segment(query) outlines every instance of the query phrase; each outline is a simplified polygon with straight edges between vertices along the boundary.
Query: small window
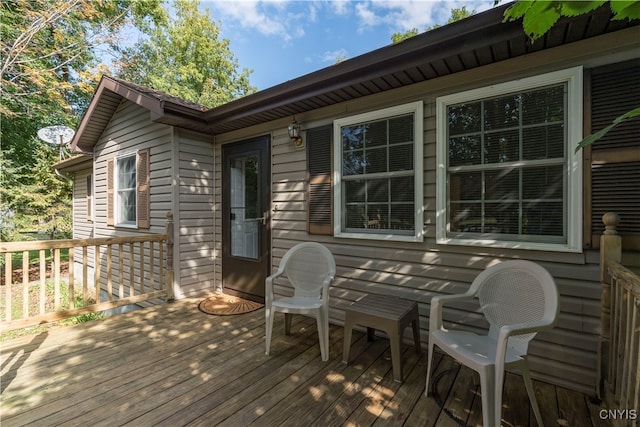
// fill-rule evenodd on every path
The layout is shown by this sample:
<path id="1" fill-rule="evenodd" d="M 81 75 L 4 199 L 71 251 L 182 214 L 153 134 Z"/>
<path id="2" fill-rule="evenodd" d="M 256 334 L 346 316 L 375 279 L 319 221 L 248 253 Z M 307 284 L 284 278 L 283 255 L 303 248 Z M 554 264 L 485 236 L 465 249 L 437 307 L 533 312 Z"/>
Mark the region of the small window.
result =
<path id="1" fill-rule="evenodd" d="M 437 99 L 438 147 L 438 206 L 437 222 L 439 243 L 448 243 L 536 249 L 551 249 L 577 251 L 581 249 L 581 160 L 573 153 L 582 129 L 581 69 L 572 69 L 445 97 Z"/>
<path id="2" fill-rule="evenodd" d="M 106 179 L 107 183 L 106 194 L 106 225 L 115 226 L 145 228 L 150 228 L 150 149 L 141 149 L 134 153 L 121 155 L 114 158 L 107 159 L 106 166 Z"/>
<path id="3" fill-rule="evenodd" d="M 136 154 L 129 155 L 116 158 L 116 181 L 115 185 L 116 217 L 116 225 L 123 226 L 136 226 Z"/>
<path id="4" fill-rule="evenodd" d="M 334 168 L 336 208 L 334 214 L 334 232 L 335 236 L 410 241 L 422 241 L 422 132 L 423 111 L 422 102 L 408 104 L 337 120 L 334 123 Z"/>

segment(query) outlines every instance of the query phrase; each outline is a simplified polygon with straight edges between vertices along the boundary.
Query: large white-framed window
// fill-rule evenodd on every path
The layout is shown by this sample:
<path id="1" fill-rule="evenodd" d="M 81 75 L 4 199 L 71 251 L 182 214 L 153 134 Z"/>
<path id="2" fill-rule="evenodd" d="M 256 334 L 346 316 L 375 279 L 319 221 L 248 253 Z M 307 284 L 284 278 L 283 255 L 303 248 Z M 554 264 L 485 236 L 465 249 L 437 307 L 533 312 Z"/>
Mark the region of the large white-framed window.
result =
<path id="1" fill-rule="evenodd" d="M 115 157 L 115 203 L 116 225 L 127 227 L 137 227 L 137 210 L 136 197 L 137 193 L 136 166 L 136 161 L 137 157 L 135 152 Z"/>
<path id="2" fill-rule="evenodd" d="M 423 241 L 423 102 L 420 101 L 334 120 L 334 198 L 335 202 L 334 217 L 334 236 L 341 237 L 406 241 Z"/>
<path id="3" fill-rule="evenodd" d="M 582 161 L 575 148 L 582 135 L 582 67 L 577 67 L 436 98 L 437 135 L 437 243 L 448 244 L 578 252 L 582 250 Z"/>

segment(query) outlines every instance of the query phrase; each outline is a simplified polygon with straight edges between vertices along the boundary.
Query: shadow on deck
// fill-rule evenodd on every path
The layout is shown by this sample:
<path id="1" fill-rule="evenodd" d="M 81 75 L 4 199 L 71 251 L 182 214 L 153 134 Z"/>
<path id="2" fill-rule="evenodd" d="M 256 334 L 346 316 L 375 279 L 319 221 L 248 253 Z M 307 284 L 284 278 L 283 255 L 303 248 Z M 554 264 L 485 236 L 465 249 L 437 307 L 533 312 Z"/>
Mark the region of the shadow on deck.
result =
<path id="1" fill-rule="evenodd" d="M 264 354 L 264 310 L 233 316 L 209 316 L 197 310 L 199 299 L 191 298 L 83 324 L 50 330 L 41 334 L 1 343 L 2 384 L 1 426 L 118 425 L 153 426 L 159 425 L 244 426 L 369 426 L 373 425 L 412 426 L 480 426 L 482 422 L 480 395 L 473 372 L 439 354 L 435 372 L 437 393 L 424 398 L 426 355 L 417 356 L 410 345 L 404 346 L 404 383 L 393 382 L 388 340 L 384 339 L 368 342 L 364 333 L 355 332 L 349 366 L 342 364 L 343 327 L 330 325 L 330 361 L 321 363 L 315 321 L 301 316 L 295 316 L 291 336 L 285 338 L 283 316 L 277 316 L 270 357 Z M 534 381 L 545 424 L 549 426 L 576 426 L 611 425 L 599 417 L 601 406 L 577 392 Z M 536 426 L 521 378 L 511 374 L 506 379 L 503 415 L 503 426 Z"/>

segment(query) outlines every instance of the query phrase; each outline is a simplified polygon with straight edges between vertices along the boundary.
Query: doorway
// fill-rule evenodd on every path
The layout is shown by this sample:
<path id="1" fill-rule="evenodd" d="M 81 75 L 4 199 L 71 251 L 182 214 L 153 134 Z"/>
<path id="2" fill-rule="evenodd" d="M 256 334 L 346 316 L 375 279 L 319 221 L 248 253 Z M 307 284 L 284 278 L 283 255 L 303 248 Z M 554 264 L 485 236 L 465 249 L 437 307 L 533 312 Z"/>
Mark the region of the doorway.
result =
<path id="1" fill-rule="evenodd" d="M 270 266 L 270 136 L 267 135 L 240 142 L 222 146 L 222 179 L 223 183 L 222 196 L 222 276 L 224 292 L 233 295 L 263 303 L 265 295 L 265 282 Z"/>

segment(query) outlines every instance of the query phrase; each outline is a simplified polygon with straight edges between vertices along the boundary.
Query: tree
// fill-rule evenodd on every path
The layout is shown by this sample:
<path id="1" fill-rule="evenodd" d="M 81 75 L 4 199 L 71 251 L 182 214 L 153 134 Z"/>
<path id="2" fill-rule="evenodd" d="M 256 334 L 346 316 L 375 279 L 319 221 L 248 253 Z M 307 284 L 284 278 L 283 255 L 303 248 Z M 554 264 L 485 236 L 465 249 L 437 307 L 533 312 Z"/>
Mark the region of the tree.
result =
<path id="1" fill-rule="evenodd" d="M 462 8 L 455 8 L 451 9 L 451 15 L 446 24 L 448 24 L 464 19 L 473 15 L 477 12 L 475 10 L 469 12 L 464 5 Z M 396 43 L 418 35 L 419 31 L 416 27 L 404 33 L 394 33 L 392 36 L 392 42 Z M 432 26 L 425 29 L 425 31 L 429 31 L 441 27 L 438 23 Z"/>
<path id="2" fill-rule="evenodd" d="M 250 69 L 239 70 L 238 62 L 229 48 L 229 39 L 220 39 L 220 27 L 211 19 L 209 9 L 202 14 L 199 9 L 198 1 L 174 0 L 175 15 L 165 21 L 147 29 L 148 37 L 123 52 L 122 58 L 117 65 L 117 75 L 122 78 L 208 107 L 218 106 L 255 91 L 249 82 Z"/>
<path id="3" fill-rule="evenodd" d="M 523 31 L 534 41 L 546 34 L 559 19 L 564 16 L 569 17 L 577 16 L 588 13 L 607 4 L 613 13 L 611 20 L 640 19 L 640 1 L 608 1 L 604 0 L 576 1 L 520 0 L 504 12 L 504 22 L 522 19 Z M 576 147 L 576 151 L 599 140 L 614 127 L 624 122 L 640 116 L 640 106 L 614 119 L 610 125 L 583 139 Z M 496 0 L 496 5 L 501 0 Z"/>
<path id="4" fill-rule="evenodd" d="M 117 49 L 117 34 L 122 27 L 129 24 L 144 25 L 165 15 L 159 0 L 133 2 L 126 0 L 97 1 L 89 0 L 3 0 L 0 27 L 1 43 L 2 97 L 0 105 L 0 113 L 2 117 L 0 168 L 0 201 L 3 218 L 0 227 L 3 239 L 8 231 L 59 230 L 67 227 L 59 220 L 66 220 L 70 225 L 70 184 L 56 175 L 50 166 L 58 159 L 57 153 L 36 138 L 37 129 L 50 125 L 75 126 L 92 93 L 100 71 L 99 61 L 103 49 Z"/>

